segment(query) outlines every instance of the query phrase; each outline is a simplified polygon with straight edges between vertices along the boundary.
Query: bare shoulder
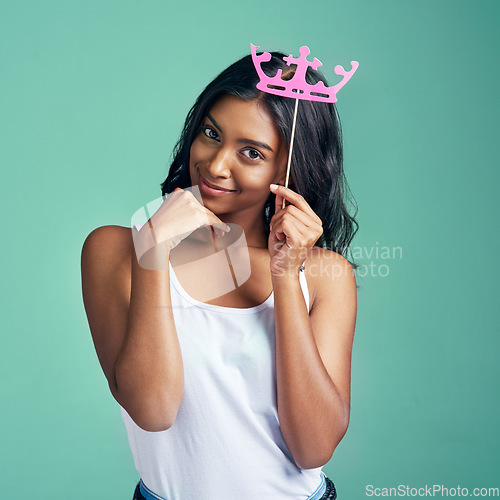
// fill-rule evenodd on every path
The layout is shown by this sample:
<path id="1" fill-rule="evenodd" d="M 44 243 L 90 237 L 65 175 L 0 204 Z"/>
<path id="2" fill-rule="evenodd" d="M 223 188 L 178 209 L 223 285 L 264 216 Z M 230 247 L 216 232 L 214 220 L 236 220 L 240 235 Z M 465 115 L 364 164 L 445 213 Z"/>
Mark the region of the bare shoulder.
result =
<path id="1" fill-rule="evenodd" d="M 112 225 L 99 227 L 89 233 L 84 242 L 82 249 L 82 255 L 89 256 L 93 254 L 97 257 L 105 258 L 110 253 L 118 252 L 120 255 L 130 250 L 130 245 L 132 244 L 131 229 L 126 227 Z"/>
<path id="2" fill-rule="evenodd" d="M 110 293 L 115 297 L 128 302 L 130 294 L 131 270 L 131 253 L 133 249 L 133 242 L 130 228 L 119 226 L 103 226 L 95 229 L 87 236 L 82 247 L 81 262 L 82 281 L 84 300 L 86 299 L 85 295 Z"/>
<path id="3" fill-rule="evenodd" d="M 313 247 L 305 264 L 305 273 L 310 289 L 312 307 L 323 301 L 334 302 L 356 302 L 356 281 L 354 271 L 352 266 L 346 258 L 336 252 L 326 249 L 318 247 Z"/>
<path id="4" fill-rule="evenodd" d="M 96 228 L 85 239 L 82 249 L 82 270 L 84 265 L 86 268 L 93 269 L 98 268 L 102 271 L 110 271 L 115 270 L 124 263 L 125 260 L 130 259 L 133 242 L 130 228 L 119 226 L 111 225 Z"/>

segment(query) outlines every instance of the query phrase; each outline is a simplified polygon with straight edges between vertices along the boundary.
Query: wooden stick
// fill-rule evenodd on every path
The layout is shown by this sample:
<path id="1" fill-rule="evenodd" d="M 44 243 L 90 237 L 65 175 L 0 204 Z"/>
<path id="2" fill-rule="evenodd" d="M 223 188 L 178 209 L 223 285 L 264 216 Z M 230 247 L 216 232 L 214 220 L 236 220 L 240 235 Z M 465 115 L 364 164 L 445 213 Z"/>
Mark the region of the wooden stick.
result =
<path id="1" fill-rule="evenodd" d="M 288 187 L 289 175 L 293 149 L 294 137 L 295 133 L 296 121 L 298 106 L 299 99 L 296 97 L 294 112 L 291 137 L 288 157 L 286 177 L 285 183 L 285 187 Z M 282 209 L 285 208 L 285 199 L 283 199 L 282 205 Z"/>

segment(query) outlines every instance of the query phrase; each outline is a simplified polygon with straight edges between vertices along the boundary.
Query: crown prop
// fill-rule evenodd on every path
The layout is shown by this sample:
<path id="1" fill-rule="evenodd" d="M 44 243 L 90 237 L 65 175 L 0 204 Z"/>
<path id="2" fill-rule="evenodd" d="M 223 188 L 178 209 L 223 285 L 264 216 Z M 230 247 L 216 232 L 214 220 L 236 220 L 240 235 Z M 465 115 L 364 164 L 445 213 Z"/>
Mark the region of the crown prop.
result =
<path id="1" fill-rule="evenodd" d="M 337 102 L 336 94 L 350 79 L 360 64 L 356 61 L 351 61 L 351 70 L 347 71 L 340 65 L 335 66 L 334 71 L 337 75 L 342 75 L 343 79 L 337 84 L 331 87 L 326 87 L 322 81 L 312 85 L 306 84 L 305 76 L 309 66 L 316 70 L 323 64 L 315 57 L 312 62 L 307 60 L 310 50 L 306 45 L 299 48 L 300 58 L 294 58 L 292 54 L 282 59 L 289 65 L 296 64 L 297 68 L 292 78 L 288 80 L 282 80 L 282 71 L 280 68 L 274 77 L 268 77 L 263 71 L 261 67 L 261 62 L 269 62 L 271 59 L 271 54 L 267 52 L 258 55 L 256 51 L 260 48 L 251 44 L 251 51 L 253 63 L 260 79 L 257 88 L 262 91 L 273 94 L 298 99 L 325 102 Z"/>
<path id="2" fill-rule="evenodd" d="M 295 104 L 285 183 L 286 188 L 288 185 L 290 168 L 292 155 L 298 105 L 299 100 L 306 100 L 333 103 L 337 102 L 336 94 L 350 79 L 359 66 L 358 61 L 351 61 L 351 70 L 347 72 L 341 65 L 335 66 L 334 71 L 337 75 L 342 75 L 343 79 L 337 84 L 331 87 L 326 87 L 322 81 L 313 85 L 307 84 L 305 78 L 307 70 L 311 66 L 315 71 L 323 64 L 315 57 L 312 62 L 307 60 L 310 50 L 306 45 L 299 48 L 300 58 L 294 58 L 292 54 L 282 59 L 289 65 L 296 64 L 296 69 L 291 79 L 282 80 L 282 72 L 280 68 L 274 77 L 268 77 L 261 68 L 261 62 L 270 62 L 271 54 L 267 52 L 258 55 L 256 50 L 260 48 L 250 43 L 253 64 L 260 79 L 256 87 L 260 90 L 268 93 L 296 99 Z M 282 208 L 285 208 L 285 199 L 283 198 Z"/>

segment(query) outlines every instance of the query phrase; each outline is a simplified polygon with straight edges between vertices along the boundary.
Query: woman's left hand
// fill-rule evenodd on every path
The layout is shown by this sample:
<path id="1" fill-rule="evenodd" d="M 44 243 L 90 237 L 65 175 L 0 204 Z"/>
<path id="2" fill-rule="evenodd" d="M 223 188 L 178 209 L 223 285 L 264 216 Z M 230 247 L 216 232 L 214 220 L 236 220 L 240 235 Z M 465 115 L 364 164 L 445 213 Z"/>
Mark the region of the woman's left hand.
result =
<path id="1" fill-rule="evenodd" d="M 301 265 L 306 259 L 311 249 L 323 233 L 322 222 L 303 197 L 292 190 L 283 186 L 271 185 L 270 190 L 276 195 L 275 212 L 270 222 L 270 231 L 268 246 L 271 257 L 271 275 L 276 276 L 288 275 L 297 276 Z M 289 204 L 282 208 L 284 198 Z"/>

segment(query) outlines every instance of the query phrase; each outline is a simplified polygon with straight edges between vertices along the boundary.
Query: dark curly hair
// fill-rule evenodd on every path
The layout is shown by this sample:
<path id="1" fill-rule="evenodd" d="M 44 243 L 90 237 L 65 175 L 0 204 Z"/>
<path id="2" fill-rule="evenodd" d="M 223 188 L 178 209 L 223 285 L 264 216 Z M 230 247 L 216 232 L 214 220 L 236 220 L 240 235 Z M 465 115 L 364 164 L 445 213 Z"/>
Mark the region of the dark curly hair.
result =
<path id="1" fill-rule="evenodd" d="M 290 176 L 290 187 L 303 196 L 323 222 L 323 234 L 315 245 L 337 252 L 347 258 L 348 247 L 359 227 L 354 215 L 350 214 L 346 205 L 349 201 L 357 211 L 344 174 L 341 125 L 335 104 L 301 100 L 298 111 Z M 176 187 L 185 188 L 191 185 L 189 166 L 190 149 L 203 119 L 218 99 L 228 94 L 247 100 L 259 99 L 275 122 L 288 148 L 289 147 L 295 103 L 293 99 L 262 92 L 255 87 L 259 81 L 251 56 L 247 55 L 234 63 L 217 76 L 202 92 L 188 114 L 180 137 L 173 151 L 173 158 L 166 180 L 161 184 L 162 195 L 172 192 Z M 295 71 L 296 65 L 289 66 L 283 61 L 284 53 L 272 52 L 270 61 L 262 64 L 263 71 L 269 76 L 274 76 L 279 68 L 283 73 L 283 79 L 290 79 Z M 263 215 L 267 232 L 274 212 L 275 195 L 271 193 L 266 202 Z M 308 68 L 305 81 L 312 85 L 320 81 L 328 85 L 321 73 Z"/>

